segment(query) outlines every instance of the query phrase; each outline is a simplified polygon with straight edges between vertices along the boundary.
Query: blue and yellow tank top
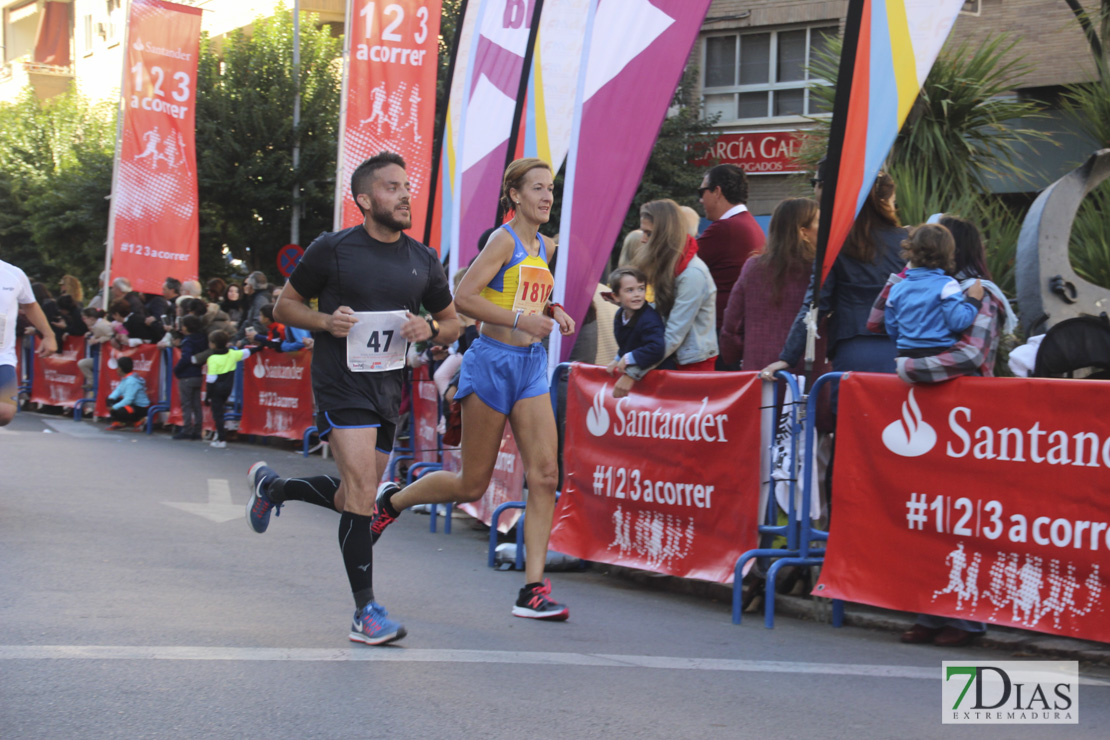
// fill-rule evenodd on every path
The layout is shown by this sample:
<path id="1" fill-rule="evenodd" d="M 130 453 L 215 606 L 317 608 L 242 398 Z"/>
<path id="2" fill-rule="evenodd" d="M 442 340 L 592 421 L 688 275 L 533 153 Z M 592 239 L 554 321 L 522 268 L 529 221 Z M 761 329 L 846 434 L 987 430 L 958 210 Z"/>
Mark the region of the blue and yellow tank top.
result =
<path id="1" fill-rule="evenodd" d="M 540 244 L 540 256 L 529 255 L 522 242 L 509 225 L 502 226 L 512 235 L 515 245 L 513 254 L 509 263 L 502 268 L 488 285 L 481 291 L 480 295 L 500 307 L 515 311 L 523 311 L 525 315 L 537 314 L 542 312 L 553 290 L 554 281 L 547 263 L 546 246 L 541 236 L 537 233 Z"/>

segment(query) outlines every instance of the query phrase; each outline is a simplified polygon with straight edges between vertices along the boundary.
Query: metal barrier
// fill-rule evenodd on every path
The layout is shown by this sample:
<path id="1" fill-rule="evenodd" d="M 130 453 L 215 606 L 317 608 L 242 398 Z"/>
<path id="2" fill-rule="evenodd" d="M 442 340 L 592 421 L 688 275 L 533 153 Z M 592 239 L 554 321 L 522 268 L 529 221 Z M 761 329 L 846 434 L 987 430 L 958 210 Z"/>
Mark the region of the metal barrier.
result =
<path id="1" fill-rule="evenodd" d="M 81 421 L 83 417 L 83 408 L 86 403 L 92 403 L 95 408 L 98 393 L 99 383 L 99 359 L 101 348 L 100 344 L 90 346 L 86 345 L 86 357 L 93 359 L 92 397 L 79 399 L 74 405 L 73 413 L 74 421 Z"/>
<path id="2" fill-rule="evenodd" d="M 787 549 L 762 548 L 746 552 L 738 559 L 734 569 L 732 620 L 734 624 L 740 624 L 742 619 L 741 600 L 741 580 L 744 565 L 754 557 L 774 558 L 775 562 L 769 567 L 765 582 L 764 620 L 768 630 L 774 627 L 775 587 L 778 571 L 786 565 L 805 567 L 823 564 L 825 551 L 823 547 L 813 548 L 811 543 L 828 541 L 828 532 L 813 527 L 810 515 L 813 478 L 813 465 L 816 430 L 817 404 L 821 388 L 827 383 L 839 380 L 844 373 L 834 372 L 822 376 L 815 381 L 808 395 L 804 425 L 798 424 L 796 404 L 791 412 L 791 469 L 796 470 L 797 436 L 802 426 L 805 434 L 803 473 L 803 486 L 801 510 L 797 511 L 795 506 L 796 480 L 791 480 L 787 524 L 782 526 L 761 525 L 759 529 L 761 533 L 787 536 Z M 843 601 L 833 600 L 833 626 L 840 627 L 843 622 Z M 798 398 L 797 387 L 790 375 L 780 372 L 775 375 L 786 380 Z M 773 490 L 768 502 L 768 518 L 776 505 Z"/>
<path id="3" fill-rule="evenodd" d="M 498 542 L 498 526 L 500 518 L 504 511 L 511 509 L 525 509 L 525 501 L 510 501 L 502 504 L 495 509 L 491 517 L 489 540 L 487 558 L 487 565 L 491 568 L 495 567 L 495 553 Z M 570 370 L 572 363 L 566 362 L 557 365 L 553 373 L 550 385 L 549 393 L 555 418 L 558 426 L 559 412 L 558 403 L 559 387 L 563 378 Z M 516 523 L 516 549 L 514 565 L 515 570 L 524 570 L 524 560 L 523 525 L 525 517 L 523 513 Z M 556 490 L 556 498 L 560 497 L 560 492 Z"/>
<path id="4" fill-rule="evenodd" d="M 162 359 L 163 371 L 159 381 L 160 401 L 151 405 L 148 409 L 144 430 L 147 435 L 153 434 L 153 417 L 158 413 L 169 412 L 172 400 L 171 395 L 174 387 L 173 380 L 173 358 L 172 349 L 165 347 L 162 351 Z"/>

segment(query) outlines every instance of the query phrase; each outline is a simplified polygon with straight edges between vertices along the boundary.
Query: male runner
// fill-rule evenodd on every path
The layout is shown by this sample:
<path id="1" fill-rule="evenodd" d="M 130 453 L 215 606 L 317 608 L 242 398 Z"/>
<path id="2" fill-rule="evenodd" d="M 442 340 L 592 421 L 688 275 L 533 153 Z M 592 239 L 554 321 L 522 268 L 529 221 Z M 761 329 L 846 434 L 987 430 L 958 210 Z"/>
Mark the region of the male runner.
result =
<path id="1" fill-rule="evenodd" d="M 342 483 L 326 475 L 315 479 L 282 479 L 263 462 L 256 463 L 247 474 L 253 492 L 247 507 L 248 521 L 256 533 L 266 531 L 272 507 L 297 499 L 340 512 L 339 541 L 356 608 L 349 639 L 374 646 L 402 638 L 407 633 L 374 599 L 372 584 L 373 542 L 370 527 L 380 473 L 391 452 L 400 403 L 407 342 L 431 341 L 449 346 L 457 337 L 460 327 L 445 274 L 434 252 L 402 232 L 411 227 L 409 186 L 402 157 L 384 151 L 362 163 L 351 176 L 351 192 L 365 218 L 362 225 L 320 236 L 308 247 L 274 306 L 274 317 L 286 325 L 311 330 L 315 339 L 311 378 L 318 412 L 316 422 L 320 438 L 330 441 Z M 434 318 L 417 316 L 422 303 Z M 318 298 L 319 311 L 308 306 L 311 298 Z"/>
<path id="2" fill-rule="evenodd" d="M 11 422 L 16 412 L 18 381 L 16 373 L 17 355 L 17 325 L 18 314 L 21 309 L 42 335 L 37 354 L 47 355 L 57 351 L 56 337 L 53 329 L 33 295 L 29 280 L 21 269 L 0 259 L 0 427 L 5 426 Z"/>

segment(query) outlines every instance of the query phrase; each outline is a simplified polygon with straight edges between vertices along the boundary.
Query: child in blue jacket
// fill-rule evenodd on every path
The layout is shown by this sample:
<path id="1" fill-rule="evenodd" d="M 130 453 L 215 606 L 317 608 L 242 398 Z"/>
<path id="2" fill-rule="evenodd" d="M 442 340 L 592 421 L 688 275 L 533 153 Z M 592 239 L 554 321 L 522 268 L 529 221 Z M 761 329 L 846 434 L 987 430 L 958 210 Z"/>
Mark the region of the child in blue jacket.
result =
<path id="1" fill-rule="evenodd" d="M 129 424 L 141 426 L 146 417 L 151 404 L 146 392 L 145 380 L 133 371 L 133 360 L 129 357 L 123 356 L 116 359 L 118 372 L 122 377 L 121 381 L 108 397 L 109 403 L 114 402 L 109 409 L 112 422 L 106 429 L 113 430 L 119 429 Z"/>
<path id="2" fill-rule="evenodd" d="M 623 375 L 629 365 L 652 369 L 672 369 L 676 366 L 673 358 L 664 358 L 665 344 L 665 325 L 660 315 L 646 300 L 646 275 L 636 267 L 620 266 L 610 274 L 608 283 L 612 293 L 612 298 L 621 308 L 614 318 L 614 335 L 618 345 L 618 355 L 608 367 L 610 374 Z"/>
<path id="3" fill-rule="evenodd" d="M 979 280 L 970 286 L 966 300 L 958 282 L 945 273 L 953 268 L 955 243 L 950 231 L 941 224 L 928 224 L 915 228 L 903 243 L 903 255 L 910 263 L 903 279 L 890 290 L 884 317 L 886 331 L 895 341 L 899 356 L 915 358 L 934 356 L 951 348 L 974 320 L 981 306 L 984 290 Z"/>

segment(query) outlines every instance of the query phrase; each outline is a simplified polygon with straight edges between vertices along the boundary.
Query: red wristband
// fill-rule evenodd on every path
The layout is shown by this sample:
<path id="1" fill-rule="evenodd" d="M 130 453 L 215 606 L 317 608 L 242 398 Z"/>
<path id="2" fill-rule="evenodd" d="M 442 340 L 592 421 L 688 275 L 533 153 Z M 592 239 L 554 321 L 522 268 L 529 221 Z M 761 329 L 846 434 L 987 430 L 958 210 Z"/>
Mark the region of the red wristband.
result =
<path id="1" fill-rule="evenodd" d="M 556 308 L 566 311 L 561 304 L 557 303 L 553 302 L 549 303 L 544 312 L 547 316 L 554 318 L 554 312 Z"/>

